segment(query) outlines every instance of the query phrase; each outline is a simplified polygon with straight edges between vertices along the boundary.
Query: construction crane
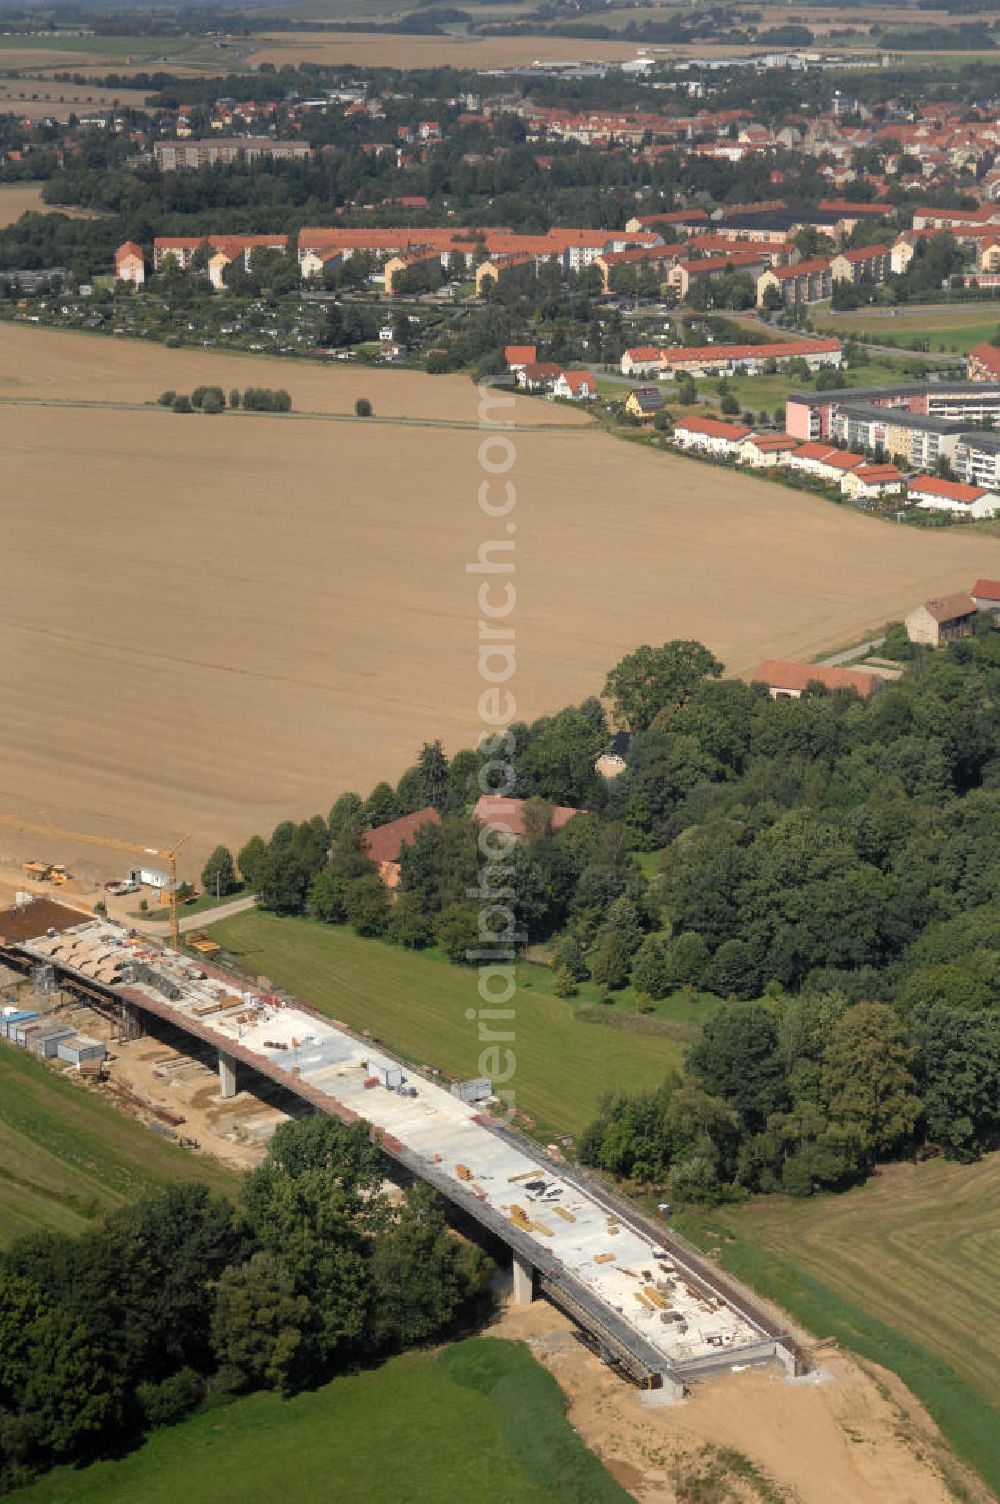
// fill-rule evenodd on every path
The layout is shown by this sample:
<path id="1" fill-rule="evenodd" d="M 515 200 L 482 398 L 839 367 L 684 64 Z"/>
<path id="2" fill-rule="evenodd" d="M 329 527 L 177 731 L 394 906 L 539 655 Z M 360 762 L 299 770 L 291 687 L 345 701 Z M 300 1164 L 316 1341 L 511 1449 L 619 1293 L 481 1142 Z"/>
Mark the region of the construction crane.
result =
<path id="1" fill-rule="evenodd" d="M 96 836 L 60 829 L 49 823 L 34 822 L 8 815 L 0 814 L 0 825 L 66 841 L 101 847 L 135 855 L 152 855 L 166 863 L 168 882 L 171 942 L 175 949 L 179 947 L 179 927 L 177 905 L 176 859 L 178 851 L 191 837 L 187 835 L 180 837 L 171 847 L 163 849 L 113 838 Z"/>

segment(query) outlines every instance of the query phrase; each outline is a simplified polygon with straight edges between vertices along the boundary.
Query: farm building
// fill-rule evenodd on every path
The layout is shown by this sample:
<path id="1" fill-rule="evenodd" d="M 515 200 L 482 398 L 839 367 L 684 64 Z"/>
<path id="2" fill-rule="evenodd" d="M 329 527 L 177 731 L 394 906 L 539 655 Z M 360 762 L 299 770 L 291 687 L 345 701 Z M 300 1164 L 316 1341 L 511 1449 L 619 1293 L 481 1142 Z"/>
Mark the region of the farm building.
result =
<path id="1" fill-rule="evenodd" d="M 880 681 L 874 674 L 858 670 L 789 661 L 765 660 L 754 673 L 752 681 L 766 684 L 770 699 L 800 699 L 811 684 L 819 684 L 829 691 L 852 690 L 861 698 L 868 698 L 879 686 Z"/>
<path id="2" fill-rule="evenodd" d="M 917 607 L 906 616 L 905 624 L 908 637 L 911 642 L 934 647 L 941 646 L 966 636 L 971 632 L 978 610 L 975 600 L 968 594 L 962 592 L 929 600 Z"/>
<path id="3" fill-rule="evenodd" d="M 529 825 L 528 807 L 533 801 L 484 793 L 478 800 L 472 816 L 484 825 L 504 831 L 515 837 L 523 837 L 528 833 Z M 542 806 L 546 809 L 549 829 L 554 832 L 562 828 L 577 814 L 582 812 L 574 808 L 554 805 Z"/>
<path id="4" fill-rule="evenodd" d="M 970 592 L 971 597 L 979 610 L 988 612 L 995 617 L 1000 613 L 1000 581 L 979 578 L 974 584 Z"/>
<path id="5" fill-rule="evenodd" d="M 431 824 L 440 825 L 440 816 L 436 808 L 430 805 L 365 833 L 363 841 L 368 856 L 378 870 L 379 875 L 387 887 L 394 889 L 399 885 L 401 874 L 400 861 L 403 845 L 412 843 L 417 831 Z"/>

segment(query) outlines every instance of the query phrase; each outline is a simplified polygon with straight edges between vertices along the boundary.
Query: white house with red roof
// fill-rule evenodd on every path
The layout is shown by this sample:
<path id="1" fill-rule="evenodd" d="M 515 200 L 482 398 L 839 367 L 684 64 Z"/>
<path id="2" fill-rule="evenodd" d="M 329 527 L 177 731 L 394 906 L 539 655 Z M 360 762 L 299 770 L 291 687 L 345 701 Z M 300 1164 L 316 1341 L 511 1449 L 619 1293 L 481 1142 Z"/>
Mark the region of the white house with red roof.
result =
<path id="1" fill-rule="evenodd" d="M 537 347 L 533 345 L 507 345 L 504 352 L 505 360 L 508 371 L 516 373 L 537 361 Z"/>
<path id="2" fill-rule="evenodd" d="M 787 457 L 786 464 L 790 469 L 800 471 L 830 484 L 840 484 L 846 474 L 866 464 L 865 455 L 840 450 L 822 442 L 810 441 L 793 450 Z"/>
<path id="3" fill-rule="evenodd" d="M 1000 509 L 1000 495 L 985 488 L 928 476 L 922 476 L 909 482 L 907 490 L 907 500 L 921 510 L 950 513 L 954 516 L 975 519 L 994 517 Z"/>
<path id="4" fill-rule="evenodd" d="M 974 583 L 970 592 L 971 597 L 979 610 L 988 612 L 994 617 L 1000 616 L 1000 581 L 981 578 Z"/>
<path id="5" fill-rule="evenodd" d="M 115 255 L 115 276 L 117 281 L 131 283 L 136 286 L 142 286 L 145 281 L 145 273 L 144 256 L 141 248 L 135 241 L 126 241 L 117 248 Z"/>
<path id="6" fill-rule="evenodd" d="M 771 469 L 785 464 L 789 455 L 799 446 L 799 439 L 781 431 L 781 433 L 750 434 L 739 446 L 739 459 L 740 463 L 754 469 Z"/>
<path id="7" fill-rule="evenodd" d="M 856 501 L 866 502 L 879 500 L 901 493 L 905 487 L 904 475 L 893 464 L 870 462 L 861 465 L 847 472 L 841 477 L 840 486 L 842 494 Z"/>
<path id="8" fill-rule="evenodd" d="M 741 444 L 753 431 L 745 424 L 728 422 L 714 418 L 694 416 L 682 419 L 674 425 L 673 442 L 683 450 L 692 450 L 719 457 L 737 458 Z"/>
<path id="9" fill-rule="evenodd" d="M 562 371 L 552 386 L 552 396 L 577 401 L 588 401 L 596 399 L 598 392 L 596 379 L 589 370 Z"/>

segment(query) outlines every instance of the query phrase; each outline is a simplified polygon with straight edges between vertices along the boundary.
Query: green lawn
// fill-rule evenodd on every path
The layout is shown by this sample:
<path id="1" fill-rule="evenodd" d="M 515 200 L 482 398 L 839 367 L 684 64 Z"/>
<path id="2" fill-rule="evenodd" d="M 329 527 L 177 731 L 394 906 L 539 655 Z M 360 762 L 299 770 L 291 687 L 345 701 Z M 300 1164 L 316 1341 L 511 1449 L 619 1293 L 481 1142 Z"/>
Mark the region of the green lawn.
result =
<path id="1" fill-rule="evenodd" d="M 727 378 L 730 390 L 743 408 L 771 411 L 784 403 L 790 394 L 813 390 L 813 381 L 805 381 L 786 372 L 779 372 L 771 376 L 738 376 Z M 887 360 L 856 363 L 843 373 L 848 387 L 864 387 L 907 380 L 905 364 Z M 698 390 L 715 396 L 715 381 L 696 383 Z"/>
<path id="2" fill-rule="evenodd" d="M 849 313 L 824 312 L 813 315 L 817 333 L 828 332 L 844 338 L 856 338 L 863 333 L 877 343 L 887 338 L 905 344 L 913 340 L 927 340 L 931 351 L 966 353 L 975 345 L 991 338 L 1000 326 L 1000 299 L 989 302 L 963 303 L 902 307 L 894 311 L 861 310 Z"/>
<path id="3" fill-rule="evenodd" d="M 251 1395 L 223 1409 L 210 1409 L 171 1430 L 156 1433 L 139 1451 L 121 1460 L 99 1463 L 85 1470 L 62 1469 L 9 1497 L 21 1504 L 199 1504 L 270 1504 L 277 1499 L 309 1504 L 348 1499 L 351 1504 L 461 1504 L 480 1495 L 509 1504 L 628 1504 L 629 1498 L 567 1424 L 564 1398 L 555 1382 L 522 1345 L 490 1338 L 473 1338 L 436 1353 L 406 1354 L 375 1370 L 341 1378 L 315 1392 L 284 1400 L 270 1394 Z"/>
<path id="4" fill-rule="evenodd" d="M 457 1076 L 481 1075 L 476 1022 L 465 1015 L 480 1006 L 475 971 L 377 941 L 358 939 L 350 929 L 252 911 L 213 925 L 212 936 L 252 974 L 263 974 L 332 1017 L 371 1033 L 413 1063 L 434 1065 Z M 607 1009 L 609 1023 L 591 1021 L 598 1005 L 580 1007 L 552 995 L 550 971 L 528 966 L 518 968 L 518 989 L 513 1000 L 516 1072 L 510 1083 L 518 1106 L 545 1132 L 579 1133 L 592 1118 L 602 1094 L 615 1087 L 652 1087 L 681 1062 L 685 1042 L 696 1030 L 689 1020 L 698 1003 L 679 999 L 676 1025 L 666 1009 L 661 1032 L 649 1032 L 650 1022 L 617 1005 Z"/>
<path id="5" fill-rule="evenodd" d="M 190 45 L 190 39 L 167 36 L 133 35 L 105 35 L 89 37 L 70 36 L 57 32 L 41 32 L 33 35 L 12 33 L 0 37 L 0 53 L 8 51 L 27 51 L 34 52 L 51 51 L 121 57 L 155 57 L 178 51 L 183 46 Z"/>
<path id="6" fill-rule="evenodd" d="M 245 889 L 241 886 L 238 890 L 218 898 L 213 895 L 204 893 L 187 902 L 182 901 L 178 905 L 178 918 L 188 918 L 227 904 L 244 895 Z M 130 917 L 136 919 L 168 922 L 170 915 L 170 905 L 157 903 L 144 912 L 138 909 L 130 912 Z"/>
<path id="7" fill-rule="evenodd" d="M 183 1151 L 101 1101 L 98 1096 L 63 1079 L 60 1073 L 7 1044 L 0 1044 L 0 1231 L 0 1246 L 7 1246 L 19 1236 L 45 1228 L 72 1234 L 83 1230 L 94 1217 L 173 1179 L 202 1179 L 219 1192 L 234 1191 L 239 1177 L 206 1160 Z"/>
<path id="8" fill-rule="evenodd" d="M 717 1253 L 725 1267 L 791 1312 L 818 1337 L 828 1336 L 897 1372 L 934 1415 L 953 1448 L 1000 1493 L 1000 1407 L 997 1394 L 997 1351 L 1000 1339 L 1000 1153 L 969 1166 L 937 1161 L 914 1166 L 892 1166 L 866 1185 L 840 1195 L 800 1201 L 762 1197 L 742 1206 L 679 1215 L 676 1225 L 706 1249 Z"/>

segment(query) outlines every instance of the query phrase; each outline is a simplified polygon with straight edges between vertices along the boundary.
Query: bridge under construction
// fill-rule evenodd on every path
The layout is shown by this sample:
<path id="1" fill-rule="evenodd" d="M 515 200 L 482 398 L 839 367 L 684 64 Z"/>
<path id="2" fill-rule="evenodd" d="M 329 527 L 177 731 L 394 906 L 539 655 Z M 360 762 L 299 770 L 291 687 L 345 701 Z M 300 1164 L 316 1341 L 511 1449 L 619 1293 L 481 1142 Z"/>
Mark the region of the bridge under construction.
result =
<path id="1" fill-rule="evenodd" d="M 802 1370 L 795 1344 L 754 1301 L 629 1203 L 530 1143 L 458 1093 L 294 997 L 235 977 L 212 964 L 65 905 L 43 898 L 0 913 L 0 959 L 19 968 L 50 967 L 57 984 L 144 1028 L 164 1023 L 217 1053 L 221 1097 L 226 1098 L 266 1077 L 317 1110 L 349 1122 L 364 1121 L 386 1156 L 439 1191 L 457 1210 L 511 1249 L 515 1298 L 524 1301 L 542 1292 L 573 1319 L 605 1358 L 646 1388 L 677 1398 L 692 1380 L 736 1366 L 778 1360 L 790 1374 Z"/>

